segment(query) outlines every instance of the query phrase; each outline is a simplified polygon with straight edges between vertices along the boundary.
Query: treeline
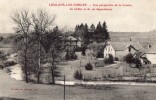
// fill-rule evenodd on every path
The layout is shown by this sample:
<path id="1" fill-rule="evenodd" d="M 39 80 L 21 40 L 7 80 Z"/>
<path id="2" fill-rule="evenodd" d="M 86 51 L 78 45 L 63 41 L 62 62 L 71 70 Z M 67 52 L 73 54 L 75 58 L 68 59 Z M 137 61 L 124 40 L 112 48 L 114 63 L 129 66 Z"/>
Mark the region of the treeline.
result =
<path id="1" fill-rule="evenodd" d="M 80 38 L 81 36 L 81 38 L 84 43 L 84 45 L 87 45 L 93 42 L 98 42 L 98 43 L 100 42 L 104 42 L 109 39 L 110 39 L 109 33 L 108 31 L 106 22 L 104 21 L 102 25 L 101 22 L 98 23 L 96 27 L 95 26 L 93 23 L 89 28 L 86 22 L 86 24 L 81 23 L 83 24 L 77 25 L 76 24 L 75 31 L 74 33 L 78 35 Z"/>

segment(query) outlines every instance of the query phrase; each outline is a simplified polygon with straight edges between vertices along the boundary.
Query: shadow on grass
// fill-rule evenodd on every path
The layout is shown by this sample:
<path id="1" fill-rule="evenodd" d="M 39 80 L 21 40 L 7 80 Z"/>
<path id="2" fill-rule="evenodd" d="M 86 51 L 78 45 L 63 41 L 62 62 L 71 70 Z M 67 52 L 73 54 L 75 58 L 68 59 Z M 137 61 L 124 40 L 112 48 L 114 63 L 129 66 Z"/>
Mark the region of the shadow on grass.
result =
<path id="1" fill-rule="evenodd" d="M 90 89 L 103 90 L 112 90 L 117 89 L 117 87 L 104 85 L 98 86 L 86 85 L 84 86 L 83 87 L 83 88 Z"/>
<path id="2" fill-rule="evenodd" d="M 27 100 L 25 99 L 24 99 L 19 98 L 21 99 L 17 98 L 3 97 L 0 97 L 0 100 Z"/>

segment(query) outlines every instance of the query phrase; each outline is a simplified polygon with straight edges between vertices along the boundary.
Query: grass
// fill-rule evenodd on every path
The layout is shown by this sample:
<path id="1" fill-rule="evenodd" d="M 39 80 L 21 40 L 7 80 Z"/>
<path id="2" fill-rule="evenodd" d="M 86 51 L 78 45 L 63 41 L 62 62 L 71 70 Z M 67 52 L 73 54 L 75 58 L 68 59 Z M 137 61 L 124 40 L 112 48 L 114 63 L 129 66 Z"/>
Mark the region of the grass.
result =
<path id="1" fill-rule="evenodd" d="M 140 70 L 133 65 L 134 64 L 130 65 L 125 63 L 116 63 L 111 65 L 107 65 L 103 67 L 96 67 L 94 63 L 97 61 L 95 60 L 90 60 L 90 62 L 93 66 L 93 70 L 85 70 L 85 64 L 89 63 L 88 62 L 88 61 L 84 59 L 82 60 L 81 61 L 81 66 L 80 64 L 80 60 L 68 61 L 68 64 L 60 66 L 61 68 L 62 73 L 66 75 L 66 80 L 75 80 L 73 76 L 75 71 L 81 69 L 81 70 L 83 74 L 83 79 L 86 81 L 90 81 L 90 80 L 94 81 L 99 80 L 125 80 L 129 79 L 130 80 L 142 78 L 146 77 L 146 79 L 150 80 L 151 78 L 156 76 L 156 68 L 151 66 L 152 65 L 144 65 L 144 68 L 141 68 Z M 64 78 L 60 78 L 61 81 Z M 153 79 L 155 80 L 154 77 Z"/>

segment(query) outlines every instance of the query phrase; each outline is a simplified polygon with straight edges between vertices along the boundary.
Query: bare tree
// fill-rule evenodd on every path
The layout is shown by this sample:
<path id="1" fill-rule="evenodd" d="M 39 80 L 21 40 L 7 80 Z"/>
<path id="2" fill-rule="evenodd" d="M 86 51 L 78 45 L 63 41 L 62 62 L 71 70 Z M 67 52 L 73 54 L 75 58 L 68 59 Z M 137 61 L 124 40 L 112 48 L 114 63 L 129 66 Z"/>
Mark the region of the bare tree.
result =
<path id="1" fill-rule="evenodd" d="M 43 37 L 44 37 L 46 32 L 49 31 L 49 30 L 52 26 L 54 22 L 55 18 L 55 16 L 50 16 L 50 14 L 44 10 L 43 9 L 39 9 L 38 8 L 37 13 L 32 13 L 32 17 L 33 25 L 36 35 L 38 43 L 38 76 L 37 74 L 38 83 L 40 83 L 41 66 L 41 41 Z"/>
<path id="2" fill-rule="evenodd" d="M 22 58 L 22 61 L 23 59 L 21 66 L 22 64 L 22 69 L 24 70 L 25 76 L 25 80 L 28 84 L 28 64 L 27 66 L 28 57 L 27 59 L 29 45 L 28 41 L 29 35 L 31 32 L 31 24 L 32 26 L 31 21 L 30 14 L 28 10 L 21 10 L 14 12 L 12 16 L 11 17 L 14 22 L 16 25 L 15 31 L 21 34 L 18 35 L 18 39 L 16 40 L 20 41 L 20 47 L 19 45 L 20 49 L 20 54 Z M 22 49 L 21 47 L 22 45 Z"/>

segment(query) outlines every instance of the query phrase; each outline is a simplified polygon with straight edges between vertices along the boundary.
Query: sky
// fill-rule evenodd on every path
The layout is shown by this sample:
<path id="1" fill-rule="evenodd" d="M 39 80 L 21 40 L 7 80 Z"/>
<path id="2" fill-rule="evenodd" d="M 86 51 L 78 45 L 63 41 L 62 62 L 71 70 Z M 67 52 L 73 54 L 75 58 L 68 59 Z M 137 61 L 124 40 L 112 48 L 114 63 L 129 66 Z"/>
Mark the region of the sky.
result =
<path id="1" fill-rule="evenodd" d="M 156 29 L 156 0 L 0 0 L 0 33 L 12 33 L 14 32 L 13 28 L 17 26 L 13 23 L 13 22 L 10 17 L 13 13 L 15 10 L 24 9 L 29 9 L 30 11 L 34 11 L 37 9 L 41 8 L 46 10 L 52 15 L 56 15 L 55 25 L 57 25 L 62 28 L 66 27 L 70 29 L 74 29 L 74 28 L 77 24 L 86 23 L 90 26 L 92 24 L 97 25 L 99 21 L 102 23 L 105 21 L 107 25 L 109 31 L 132 32 L 139 32 L 150 31 L 154 29 Z M 96 8 L 101 8 L 101 9 L 106 8 L 110 8 L 113 10 L 109 11 L 105 10 L 100 11 L 96 10 L 95 11 L 91 10 L 79 10 L 81 11 L 75 10 L 68 10 L 71 8 L 91 8 L 89 9 Z M 58 4 L 62 3 L 67 4 L 87 4 L 87 6 L 58 6 L 49 6 L 49 3 Z M 132 6 L 117 6 L 109 7 L 111 6 L 103 7 L 105 6 L 99 7 L 93 6 L 93 4 L 111 4 L 113 5 L 118 4 L 122 5 L 123 4 L 129 4 Z"/>

